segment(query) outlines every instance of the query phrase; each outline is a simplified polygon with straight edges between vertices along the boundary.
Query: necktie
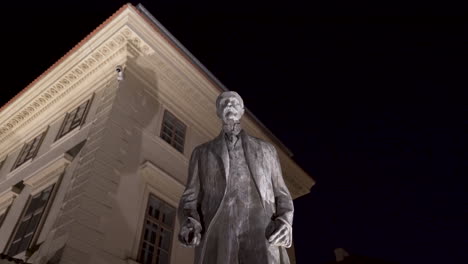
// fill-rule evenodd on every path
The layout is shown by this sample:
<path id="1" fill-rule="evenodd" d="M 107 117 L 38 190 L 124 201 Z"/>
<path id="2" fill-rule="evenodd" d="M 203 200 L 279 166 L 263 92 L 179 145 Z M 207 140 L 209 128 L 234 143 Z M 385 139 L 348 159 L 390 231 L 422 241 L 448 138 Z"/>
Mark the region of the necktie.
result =
<path id="1" fill-rule="evenodd" d="M 228 142 L 229 150 L 232 150 L 234 147 L 237 140 L 237 136 L 233 135 L 229 135 L 228 138 Z"/>

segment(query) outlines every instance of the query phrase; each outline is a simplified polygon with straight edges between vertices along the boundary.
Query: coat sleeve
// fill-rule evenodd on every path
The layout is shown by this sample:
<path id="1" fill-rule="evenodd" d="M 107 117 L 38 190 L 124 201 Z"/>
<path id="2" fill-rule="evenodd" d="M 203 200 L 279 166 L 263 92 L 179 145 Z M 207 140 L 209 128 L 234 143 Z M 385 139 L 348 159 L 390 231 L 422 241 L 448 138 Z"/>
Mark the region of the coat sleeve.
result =
<path id="1" fill-rule="evenodd" d="M 188 222 L 192 222 L 196 227 L 201 227 L 200 217 L 198 211 L 198 201 L 200 188 L 199 175 L 199 164 L 200 152 L 198 147 L 193 150 L 190 160 L 188 172 L 188 176 L 185 190 L 182 195 L 179 203 L 178 214 L 181 227 L 185 225 Z"/>
<path id="2" fill-rule="evenodd" d="M 292 237 L 292 230 L 294 207 L 293 202 L 289 191 L 284 181 L 280 164 L 277 152 L 274 146 L 270 145 L 272 156 L 272 166 L 271 170 L 272 176 L 273 192 L 275 197 L 276 211 L 276 215 L 275 220 L 278 220 L 286 224 L 290 230 L 290 234 Z"/>

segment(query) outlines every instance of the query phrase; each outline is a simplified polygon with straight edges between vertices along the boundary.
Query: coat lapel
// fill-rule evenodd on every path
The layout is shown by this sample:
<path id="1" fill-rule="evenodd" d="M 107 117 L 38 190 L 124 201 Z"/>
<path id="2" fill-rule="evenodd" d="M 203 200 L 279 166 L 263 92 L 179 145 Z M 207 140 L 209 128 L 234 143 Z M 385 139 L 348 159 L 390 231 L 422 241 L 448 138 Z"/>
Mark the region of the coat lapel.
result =
<path id="1" fill-rule="evenodd" d="M 229 156 L 225 140 L 224 133 L 222 130 L 215 140 L 214 152 L 219 156 L 223 163 L 223 168 L 224 166 L 226 181 L 229 174 L 230 164 L 229 160 Z"/>

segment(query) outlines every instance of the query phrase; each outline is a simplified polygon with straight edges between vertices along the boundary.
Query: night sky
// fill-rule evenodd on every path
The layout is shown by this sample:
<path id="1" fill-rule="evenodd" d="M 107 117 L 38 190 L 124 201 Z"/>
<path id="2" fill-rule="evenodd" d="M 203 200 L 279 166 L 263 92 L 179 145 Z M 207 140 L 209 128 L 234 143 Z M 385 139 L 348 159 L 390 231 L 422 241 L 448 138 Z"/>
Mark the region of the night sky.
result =
<path id="1" fill-rule="evenodd" d="M 294 234 L 298 264 L 321 264 L 334 259 L 333 248 L 342 247 L 352 254 L 368 256 L 403 264 L 426 263 L 464 263 L 468 250 L 468 141 L 467 61 L 468 45 L 468 23 L 462 17 L 466 9 L 429 3 L 419 4 L 357 4 L 353 1 L 335 1 L 329 4 L 313 4 L 309 6 L 293 1 L 286 1 L 276 5 L 266 2 L 219 1 L 214 3 L 199 1 L 141 1 L 150 12 L 229 89 L 240 92 L 247 106 L 294 154 L 294 160 L 317 181 L 310 194 L 296 200 Z M 63 1 L 55 3 L 13 1 L 1 4 L 3 12 L 11 15 L 1 17 L 2 85 L 1 106 L 37 77 L 95 28 L 123 5 L 125 1 L 95 1 Z"/>

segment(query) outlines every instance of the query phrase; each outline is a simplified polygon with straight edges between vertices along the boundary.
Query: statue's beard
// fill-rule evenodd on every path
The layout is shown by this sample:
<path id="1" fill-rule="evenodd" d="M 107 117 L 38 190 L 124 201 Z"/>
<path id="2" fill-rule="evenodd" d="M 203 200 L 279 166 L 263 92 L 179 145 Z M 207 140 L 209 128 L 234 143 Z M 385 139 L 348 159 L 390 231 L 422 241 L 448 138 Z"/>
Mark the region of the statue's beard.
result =
<path id="1" fill-rule="evenodd" d="M 231 135 L 237 135 L 239 134 L 241 130 L 241 126 L 240 121 L 230 120 L 225 120 L 223 123 L 223 130 L 226 134 Z"/>

